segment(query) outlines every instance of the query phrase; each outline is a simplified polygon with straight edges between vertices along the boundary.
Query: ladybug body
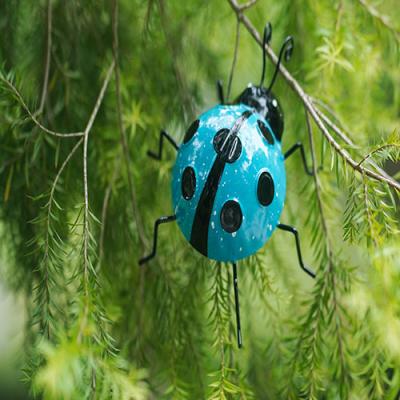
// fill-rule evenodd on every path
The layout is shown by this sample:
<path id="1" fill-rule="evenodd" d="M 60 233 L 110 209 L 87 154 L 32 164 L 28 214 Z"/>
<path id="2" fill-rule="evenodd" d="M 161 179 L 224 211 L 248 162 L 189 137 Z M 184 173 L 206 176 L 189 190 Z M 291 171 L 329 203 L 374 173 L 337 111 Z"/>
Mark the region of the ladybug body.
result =
<path id="1" fill-rule="evenodd" d="M 158 228 L 160 224 L 176 221 L 187 241 L 199 252 L 207 258 L 232 263 L 238 347 L 242 346 L 240 318 L 237 261 L 256 253 L 268 240 L 276 228 L 294 235 L 299 266 L 313 278 L 316 274 L 303 263 L 299 235 L 295 227 L 280 223 L 280 217 L 284 206 L 286 191 L 286 181 L 285 160 L 296 151 L 300 150 L 306 174 L 312 175 L 306 164 L 304 149 L 299 141 L 288 150 L 282 153 L 281 141 L 284 128 L 284 116 L 279 103 L 272 90 L 283 57 L 288 60 L 293 50 L 293 37 L 287 37 L 281 47 L 276 68 L 268 88 L 264 87 L 266 46 L 271 38 L 272 27 L 268 22 L 264 30 L 263 46 L 263 66 L 260 85 L 248 85 L 233 103 L 224 102 L 222 84 L 218 83 L 219 104 L 206 111 L 190 125 L 180 146 L 166 131 L 161 131 L 158 152 L 148 151 L 149 156 L 161 161 L 164 138 L 176 149 L 177 155 L 172 175 L 172 191 L 173 215 L 160 217 L 155 221 L 153 235 L 153 247 L 151 253 L 140 259 L 141 266 L 156 256 Z"/>
<path id="2" fill-rule="evenodd" d="M 281 146 L 267 121 L 255 109 L 244 104 L 218 105 L 205 112 L 190 126 L 178 151 L 172 177 L 172 199 L 177 222 L 183 234 L 195 249 L 205 256 L 218 261 L 235 261 L 252 255 L 266 243 L 277 225 L 284 205 L 286 189 L 286 174 Z M 225 141 L 226 155 L 220 150 Z"/>

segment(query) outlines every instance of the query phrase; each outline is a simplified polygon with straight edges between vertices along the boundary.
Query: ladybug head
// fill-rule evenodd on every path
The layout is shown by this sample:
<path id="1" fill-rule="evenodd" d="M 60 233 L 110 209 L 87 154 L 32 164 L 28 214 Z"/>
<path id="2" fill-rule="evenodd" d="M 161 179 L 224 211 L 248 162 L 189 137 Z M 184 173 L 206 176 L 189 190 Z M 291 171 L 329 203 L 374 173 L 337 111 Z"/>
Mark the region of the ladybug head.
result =
<path id="1" fill-rule="evenodd" d="M 249 84 L 248 86 L 235 101 L 234 103 L 241 103 L 253 108 L 266 119 L 278 140 L 281 140 L 284 128 L 284 117 L 282 109 L 279 102 L 271 90 L 276 80 L 277 76 L 283 56 L 287 62 L 290 59 L 293 49 L 294 42 L 291 36 L 287 37 L 281 47 L 275 71 L 268 88 L 264 87 L 264 83 L 266 63 L 265 61 L 266 57 L 266 46 L 270 41 L 272 34 L 272 28 L 270 23 L 267 24 L 264 30 L 263 43 L 263 64 L 260 84 L 258 85 Z"/>

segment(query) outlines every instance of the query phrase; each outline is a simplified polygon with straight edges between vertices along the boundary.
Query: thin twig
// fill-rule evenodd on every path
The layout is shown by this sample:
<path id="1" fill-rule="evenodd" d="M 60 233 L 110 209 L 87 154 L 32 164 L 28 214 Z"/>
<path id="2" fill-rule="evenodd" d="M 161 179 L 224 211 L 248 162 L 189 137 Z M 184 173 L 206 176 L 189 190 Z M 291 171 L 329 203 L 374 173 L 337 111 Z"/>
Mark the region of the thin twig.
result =
<path id="1" fill-rule="evenodd" d="M 330 113 L 333 118 L 340 124 L 342 128 L 338 126 L 332 121 L 320 110 L 316 106 L 316 111 L 321 118 L 340 138 L 348 145 L 354 147 L 356 146 L 354 142 L 348 137 L 349 129 L 343 126 L 341 122 L 338 117 L 331 108 L 319 99 L 317 98 L 312 98 L 312 102 L 320 106 Z"/>
<path id="2" fill-rule="evenodd" d="M 240 10 L 243 11 L 244 11 L 250 8 L 254 5 L 255 5 L 258 0 L 249 0 L 248 2 L 242 5 L 240 5 Z"/>
<path id="3" fill-rule="evenodd" d="M 234 53 L 228 82 L 227 91 L 226 101 L 229 102 L 230 95 L 233 78 L 233 76 L 237 61 L 239 44 L 240 38 L 240 22 L 238 18 L 237 20 L 236 29 L 235 42 L 234 49 Z"/>
<path id="4" fill-rule="evenodd" d="M 45 70 L 42 91 L 41 99 L 39 108 L 35 114 L 40 115 L 43 111 L 47 95 L 50 67 L 51 56 L 52 36 L 52 0 L 48 0 L 47 5 L 47 36 L 46 51 Z"/>
<path id="5" fill-rule="evenodd" d="M 17 89 L 12 83 L 0 75 L 0 79 L 9 89 L 15 96 L 30 118 L 40 129 L 49 134 L 58 137 L 66 138 L 67 137 L 76 137 L 83 136 L 85 132 L 62 133 L 56 132 L 49 129 L 41 124 L 36 117 L 30 110 L 19 91 Z"/>
<path id="6" fill-rule="evenodd" d="M 348 145 L 357 152 L 359 156 L 359 149 L 355 143 L 351 139 L 348 135 L 350 134 L 348 129 L 344 127 L 341 129 L 333 122 L 317 107 L 314 107 L 317 113 L 330 129 L 334 132 Z M 368 159 L 368 164 L 372 165 L 376 170 L 380 174 L 386 178 L 394 180 L 395 179 L 391 176 L 373 160 Z M 316 99 L 312 99 L 312 101 L 321 105 L 321 107 L 326 108 L 329 113 L 339 122 L 340 122 L 338 118 L 334 113 L 333 110 L 330 110 L 329 107 L 320 100 Z M 347 132 L 343 131 L 346 130 Z"/>
<path id="7" fill-rule="evenodd" d="M 84 311 L 78 335 L 78 342 L 80 342 L 83 334 L 83 330 L 86 324 L 89 310 L 89 289 L 88 285 L 89 281 L 89 256 L 88 252 L 89 248 L 89 205 L 88 184 L 87 161 L 87 154 L 89 134 L 102 102 L 113 71 L 116 63 L 113 60 L 108 70 L 104 81 L 96 102 L 92 113 L 90 117 L 84 132 L 83 153 L 83 170 L 84 192 L 84 210 L 83 255 L 83 286 L 85 301 Z"/>
<path id="8" fill-rule="evenodd" d="M 315 122 L 319 129 L 338 154 L 342 157 L 349 166 L 361 174 L 364 173 L 369 177 L 376 180 L 385 182 L 395 190 L 400 191 L 400 183 L 391 178 L 378 173 L 359 165 L 355 160 L 353 160 L 349 153 L 338 144 L 329 132 L 317 111 L 309 95 L 304 90 L 298 82 L 281 63 L 279 71 L 288 84 L 300 99 Z M 229 3 L 241 22 L 242 22 L 248 31 L 260 46 L 262 46 L 262 41 L 258 32 L 247 17 L 242 12 L 236 0 L 228 0 Z M 266 45 L 266 53 L 273 63 L 276 65 L 278 60 L 276 55 L 270 47 Z"/>
<path id="9" fill-rule="evenodd" d="M 334 123 L 322 112 L 317 108 L 315 108 L 317 113 L 330 129 L 338 135 L 344 142 L 350 146 L 360 155 L 360 149 L 356 145 L 346 134 L 343 130 L 342 130 Z M 368 159 L 367 162 L 376 169 L 379 174 L 386 178 L 390 180 L 396 180 L 391 176 L 383 169 L 372 159 Z"/>
<path id="10" fill-rule="evenodd" d="M 362 160 L 359 162 L 359 166 L 360 165 L 376 153 L 383 150 L 384 149 L 392 147 L 400 149 L 400 145 L 395 143 L 387 143 L 383 145 L 382 145 L 377 148 L 376 148 L 364 156 Z"/>
<path id="11" fill-rule="evenodd" d="M 147 242 L 137 203 L 137 198 L 133 176 L 131 170 L 131 162 L 126 132 L 122 117 L 122 101 L 120 87 L 120 74 L 118 58 L 119 56 L 118 20 L 119 5 L 118 0 L 113 0 L 113 15 L 112 19 L 113 33 L 113 52 L 115 67 L 114 73 L 115 75 L 116 99 L 117 100 L 116 105 L 119 132 L 125 163 L 127 173 L 129 190 L 131 198 L 131 204 L 133 216 L 135 220 L 139 238 L 143 247 L 147 247 Z"/>

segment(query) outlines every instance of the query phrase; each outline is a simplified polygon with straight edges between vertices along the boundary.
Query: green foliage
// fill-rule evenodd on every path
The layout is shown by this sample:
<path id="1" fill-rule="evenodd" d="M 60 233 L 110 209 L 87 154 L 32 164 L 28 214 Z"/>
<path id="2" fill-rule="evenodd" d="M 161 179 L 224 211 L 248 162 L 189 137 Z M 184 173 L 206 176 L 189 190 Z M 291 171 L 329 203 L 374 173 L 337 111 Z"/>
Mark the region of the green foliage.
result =
<path id="1" fill-rule="evenodd" d="M 158 131 L 165 127 L 179 142 L 193 117 L 216 102 L 214 82 L 221 77 L 228 84 L 238 20 L 228 2 L 180 1 L 76 1 L 45 0 L 38 2 L 0 2 L 0 201 L 1 279 L 24 300 L 25 322 L 21 365 L 31 397 L 49 399 L 284 399 L 398 399 L 400 391 L 399 191 L 391 177 L 398 178 L 400 155 L 400 131 L 399 8 L 396 0 L 375 3 L 365 0 L 257 2 L 244 12 L 259 33 L 268 19 L 274 26 L 272 46 L 276 51 L 285 34 L 293 34 L 296 45 L 288 69 L 310 96 L 308 100 L 326 128 L 322 129 L 314 114 L 305 118 L 303 101 L 280 75 L 274 89 L 285 110 L 284 151 L 297 141 L 305 143 L 307 161 L 315 176 L 305 176 L 298 154 L 287 160 L 288 190 L 282 222 L 298 227 L 305 261 L 318 273 L 314 282 L 298 268 L 294 240 L 276 231 L 264 249 L 238 266 L 244 348 L 238 351 L 236 341 L 231 265 L 215 263 L 198 256 L 183 239 L 176 226 L 160 227 L 157 259 L 140 269 L 136 260 L 149 251 L 154 219 L 171 213 L 170 176 L 174 155 L 166 145 L 163 163 L 149 162 L 145 153 L 158 145 Z M 234 99 L 249 81 L 259 82 L 262 52 L 241 22 L 230 98 Z M 274 68 L 268 61 L 267 80 Z"/>

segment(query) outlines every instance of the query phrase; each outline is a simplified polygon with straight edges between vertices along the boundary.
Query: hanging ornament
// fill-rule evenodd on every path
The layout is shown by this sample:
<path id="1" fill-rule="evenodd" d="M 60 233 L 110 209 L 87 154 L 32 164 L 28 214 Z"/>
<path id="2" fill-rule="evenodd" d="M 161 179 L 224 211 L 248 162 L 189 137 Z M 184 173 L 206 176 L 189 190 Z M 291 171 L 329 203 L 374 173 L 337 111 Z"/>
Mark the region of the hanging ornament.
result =
<path id="1" fill-rule="evenodd" d="M 149 152 L 149 156 L 161 161 L 164 138 L 176 149 L 177 155 L 172 177 L 172 197 L 175 214 L 158 218 L 154 225 L 153 248 L 151 253 L 139 261 L 140 266 L 156 256 L 158 228 L 160 224 L 176 221 L 187 241 L 202 255 L 211 259 L 232 264 L 233 270 L 238 347 L 242 347 L 237 270 L 237 262 L 257 252 L 266 243 L 277 228 L 294 235 L 299 265 L 311 278 L 316 276 L 303 262 L 298 231 L 294 227 L 279 222 L 284 205 L 286 192 L 286 181 L 285 160 L 299 149 L 306 173 L 312 175 L 306 164 L 303 145 L 299 141 L 283 154 L 281 143 L 284 126 L 283 110 L 272 91 L 283 57 L 288 62 L 293 50 L 293 37 L 287 37 L 281 47 L 277 65 L 268 88 L 264 87 L 266 63 L 266 47 L 271 39 L 272 28 L 269 22 L 264 29 L 263 42 L 263 67 L 259 85 L 249 85 L 233 103 L 225 103 L 222 84 L 218 81 L 217 86 L 220 103 L 200 115 L 189 127 L 180 147 L 167 132 L 161 130 L 158 153 Z"/>

